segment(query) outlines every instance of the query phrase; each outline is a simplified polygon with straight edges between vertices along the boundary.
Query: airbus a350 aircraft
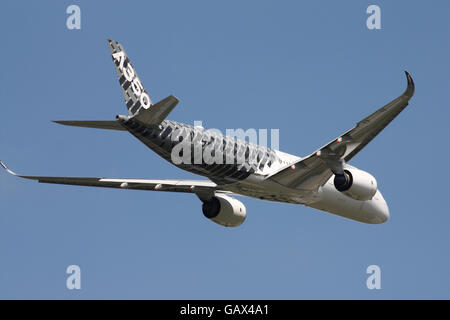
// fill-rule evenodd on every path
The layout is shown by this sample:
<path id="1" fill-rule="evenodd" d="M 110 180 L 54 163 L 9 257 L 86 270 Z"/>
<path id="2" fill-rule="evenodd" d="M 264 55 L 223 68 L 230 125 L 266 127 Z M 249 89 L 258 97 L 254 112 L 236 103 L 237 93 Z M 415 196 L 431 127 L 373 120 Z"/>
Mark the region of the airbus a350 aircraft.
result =
<path id="1" fill-rule="evenodd" d="M 407 89 L 402 95 L 359 122 L 352 128 L 316 151 L 303 158 L 253 144 L 196 127 L 165 119 L 179 101 L 176 97 L 170 96 L 154 104 L 144 88 L 122 46 L 117 41 L 107 40 L 125 100 L 129 115 L 117 115 L 115 121 L 54 121 L 64 125 L 104 129 L 128 131 L 160 156 L 180 168 L 209 178 L 209 180 L 161 180 L 69 177 L 27 176 L 16 174 L 0 162 L 9 173 L 19 177 L 48 183 L 116 188 L 193 193 L 203 202 L 202 210 L 205 217 L 223 226 L 234 227 L 241 225 L 246 217 L 246 208 L 241 202 L 233 197 L 241 195 L 265 200 L 301 204 L 361 222 L 373 224 L 383 223 L 389 219 L 389 209 L 378 188 L 376 179 L 370 174 L 347 163 L 361 150 L 405 108 L 414 93 L 414 83 L 409 73 L 405 71 L 407 79 Z M 205 151 L 208 147 L 211 154 L 221 154 L 224 160 L 220 163 L 212 163 L 207 161 L 195 162 L 194 155 L 196 150 Z M 195 150 L 187 157 L 189 161 L 173 162 L 173 151 L 178 143 L 184 143 L 188 150 Z M 232 155 L 233 161 L 227 161 L 228 157 Z M 186 154 L 178 154 L 185 159 Z"/>

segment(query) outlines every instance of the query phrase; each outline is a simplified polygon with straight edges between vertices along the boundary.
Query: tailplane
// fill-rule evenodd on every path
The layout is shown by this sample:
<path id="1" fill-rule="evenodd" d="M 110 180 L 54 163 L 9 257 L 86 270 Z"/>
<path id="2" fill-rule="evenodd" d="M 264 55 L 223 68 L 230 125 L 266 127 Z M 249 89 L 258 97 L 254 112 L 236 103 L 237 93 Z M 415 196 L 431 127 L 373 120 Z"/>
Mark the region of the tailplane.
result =
<path id="1" fill-rule="evenodd" d="M 52 121 L 59 124 L 70 126 L 83 127 L 91 128 L 104 129 L 114 130 L 125 131 L 127 130 L 121 125 L 119 121 Z"/>
<path id="2" fill-rule="evenodd" d="M 147 92 L 143 86 L 137 74 L 121 44 L 116 41 L 108 40 L 108 45 L 110 49 L 117 75 L 124 97 L 129 114 L 128 118 L 132 118 L 148 126 L 153 127 L 158 126 L 168 115 L 178 103 L 179 101 L 175 96 L 171 95 L 153 105 Z M 125 127 L 121 125 L 120 121 L 53 121 L 63 125 L 103 129 L 126 131 Z"/>

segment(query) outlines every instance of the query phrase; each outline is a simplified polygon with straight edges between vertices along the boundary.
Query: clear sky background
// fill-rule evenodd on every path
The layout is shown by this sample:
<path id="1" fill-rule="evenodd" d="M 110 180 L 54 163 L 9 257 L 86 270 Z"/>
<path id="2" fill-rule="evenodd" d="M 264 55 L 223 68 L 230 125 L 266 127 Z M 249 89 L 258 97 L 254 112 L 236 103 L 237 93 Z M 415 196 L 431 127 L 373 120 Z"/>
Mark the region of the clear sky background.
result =
<path id="1" fill-rule="evenodd" d="M 403 71 L 408 70 L 416 82 L 416 94 L 407 109 L 350 163 L 373 174 L 390 208 L 391 219 L 384 225 L 365 225 L 306 207 L 241 198 L 247 208 L 247 222 L 235 229 L 223 228 L 203 218 L 200 200 L 191 195 L 40 184 L 0 173 L 0 298 L 126 298 L 175 299 L 426 298 L 450 298 L 450 278 L 448 184 L 450 85 L 449 1 L 302 1 L 12 1 L 2 1 L 0 12 L 1 55 L 0 90 L 1 103 L 0 158 L 12 169 L 22 174 L 154 178 L 199 178 L 168 164 L 127 132 L 62 127 L 49 120 L 109 120 L 127 113 L 105 39 L 121 41 L 154 102 L 174 93 L 181 101 L 168 118 L 192 124 L 200 119 L 206 128 L 280 128 L 280 150 L 303 157 L 352 127 L 358 121 L 404 92 L 406 82 Z M 66 267 L 73 264 L 81 266 L 82 290 L 66 289 Z M 381 6 L 382 30 L 368 30 L 366 9 L 371 3 Z M 81 30 L 66 29 L 66 8 L 73 3 L 81 7 Z M 366 289 L 366 268 L 373 264 L 381 266 L 381 290 Z"/>

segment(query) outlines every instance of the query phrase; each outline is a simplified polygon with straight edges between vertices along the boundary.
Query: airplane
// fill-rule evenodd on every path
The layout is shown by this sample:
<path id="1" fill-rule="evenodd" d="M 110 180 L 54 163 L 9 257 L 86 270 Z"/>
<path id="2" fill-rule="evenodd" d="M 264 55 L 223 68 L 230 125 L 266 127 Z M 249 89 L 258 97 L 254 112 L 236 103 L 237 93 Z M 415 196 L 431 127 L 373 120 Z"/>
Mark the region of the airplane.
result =
<path id="1" fill-rule="evenodd" d="M 141 190 L 192 193 L 201 200 L 203 216 L 222 226 L 236 227 L 242 224 L 246 218 L 246 206 L 234 196 L 245 196 L 264 200 L 304 205 L 349 219 L 369 224 L 382 224 L 390 218 L 389 208 L 378 187 L 376 179 L 369 173 L 347 163 L 376 136 L 407 106 L 414 93 L 415 87 L 411 76 L 406 70 L 407 88 L 403 94 L 359 122 L 352 128 L 315 151 L 304 157 L 296 156 L 217 133 L 213 133 L 199 126 L 194 126 L 165 119 L 179 101 L 173 94 L 156 103 L 152 102 L 130 61 L 122 45 L 116 41 L 107 40 L 113 61 L 128 111 L 128 115 L 117 115 L 114 121 L 53 121 L 63 125 L 112 130 L 127 131 L 164 159 L 182 169 L 208 178 L 208 180 L 119 179 L 115 178 L 28 176 L 16 174 L 0 161 L 1 165 L 12 175 L 45 183 Z M 203 152 L 208 149 L 218 158 L 228 161 L 195 161 L 194 154 L 196 150 Z M 182 142 L 185 149 L 177 155 L 183 157 L 183 161 L 174 161 L 174 151 Z"/>

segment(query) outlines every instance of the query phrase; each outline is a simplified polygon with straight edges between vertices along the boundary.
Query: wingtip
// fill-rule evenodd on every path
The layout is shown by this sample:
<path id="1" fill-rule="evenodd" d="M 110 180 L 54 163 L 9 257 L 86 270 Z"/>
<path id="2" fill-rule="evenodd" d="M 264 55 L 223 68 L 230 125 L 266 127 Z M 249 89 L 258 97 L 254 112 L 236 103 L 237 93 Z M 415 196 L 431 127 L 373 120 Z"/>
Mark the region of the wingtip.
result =
<path id="1" fill-rule="evenodd" d="M 0 164 L 6 171 L 12 175 L 17 176 L 17 174 L 11 170 L 5 165 L 3 161 L 0 160 Z"/>
<path id="2" fill-rule="evenodd" d="M 413 79 L 411 75 L 408 71 L 404 70 L 407 80 L 407 88 L 403 95 L 407 96 L 410 99 L 414 94 L 415 89 L 415 85 Z"/>

